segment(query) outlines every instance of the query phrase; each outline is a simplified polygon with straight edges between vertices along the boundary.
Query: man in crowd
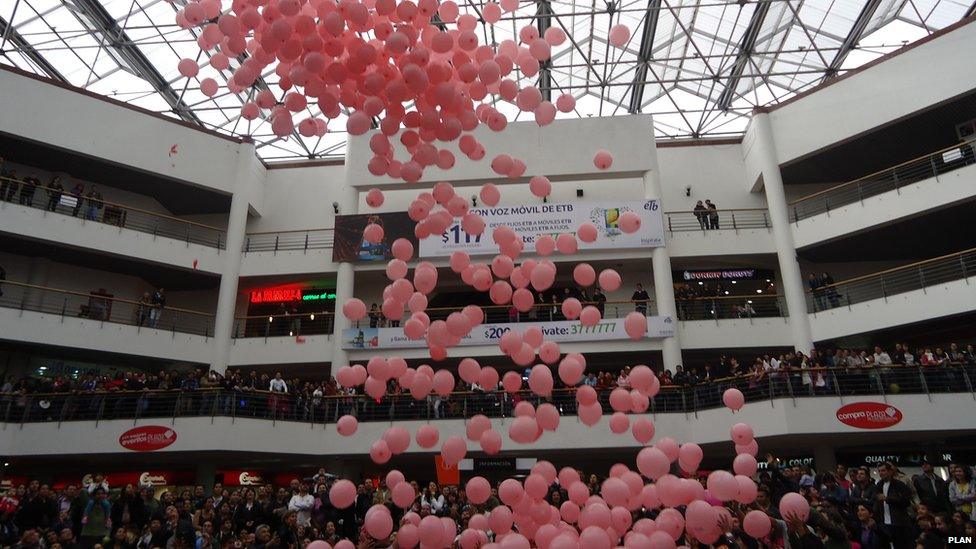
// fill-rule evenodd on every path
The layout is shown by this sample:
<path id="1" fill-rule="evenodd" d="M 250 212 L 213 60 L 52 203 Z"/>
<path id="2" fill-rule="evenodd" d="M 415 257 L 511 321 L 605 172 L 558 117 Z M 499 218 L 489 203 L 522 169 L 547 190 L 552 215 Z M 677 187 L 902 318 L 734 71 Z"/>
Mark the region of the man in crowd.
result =
<path id="1" fill-rule="evenodd" d="M 151 301 L 151 308 L 149 312 L 149 326 L 155 328 L 158 323 L 166 304 L 166 298 L 164 288 L 158 288 L 151 296 L 150 303 Z"/>
<path id="2" fill-rule="evenodd" d="M 879 525 L 895 549 L 909 548 L 913 547 L 912 538 L 911 521 L 908 514 L 908 510 L 911 504 L 912 494 L 910 489 L 906 484 L 895 478 L 896 470 L 892 462 L 885 462 L 878 467 L 878 473 L 881 478 L 877 485 L 873 514 L 880 519 Z"/>
<path id="3" fill-rule="evenodd" d="M 54 176 L 51 182 L 46 190 L 49 198 L 46 210 L 52 212 L 56 211 L 58 205 L 64 192 L 64 186 L 62 185 L 60 176 Z"/>
<path id="4" fill-rule="evenodd" d="M 641 283 L 637 283 L 635 291 L 632 295 L 631 299 L 635 304 L 635 311 L 640 313 L 646 317 L 648 305 L 650 298 L 648 292 L 643 287 Z"/>
<path id="5" fill-rule="evenodd" d="M 103 206 L 103 197 L 96 185 L 92 185 L 89 190 L 85 195 L 85 201 L 87 204 L 85 219 L 89 220 L 98 220 L 100 214 L 99 213 Z"/>
<path id="6" fill-rule="evenodd" d="M 948 483 L 940 477 L 934 473 L 933 464 L 926 458 L 921 462 L 922 473 L 914 476 L 912 479 L 912 483 L 920 503 L 925 505 L 926 508 L 933 513 L 950 513 L 952 509 L 949 499 Z"/>

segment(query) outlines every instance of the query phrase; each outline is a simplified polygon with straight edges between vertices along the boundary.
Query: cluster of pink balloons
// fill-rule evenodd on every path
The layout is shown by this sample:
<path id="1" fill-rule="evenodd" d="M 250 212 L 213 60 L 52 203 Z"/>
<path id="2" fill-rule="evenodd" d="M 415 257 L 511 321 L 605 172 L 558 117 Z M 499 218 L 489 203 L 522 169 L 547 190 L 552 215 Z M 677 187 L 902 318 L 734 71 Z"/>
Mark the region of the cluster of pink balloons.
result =
<path id="1" fill-rule="evenodd" d="M 380 131 L 369 141 L 374 155 L 367 164 L 371 173 L 414 182 L 422 178 L 424 170 L 432 165 L 449 170 L 455 163 L 454 153 L 442 144 L 458 141 L 458 149 L 471 160 L 483 160 L 487 151 L 471 132 L 484 123 L 492 132 L 505 130 L 509 118 L 492 105 L 499 99 L 512 103 L 522 112 L 531 112 L 538 126 L 549 125 L 559 112 L 572 112 L 576 98 L 565 93 L 550 103 L 536 86 L 518 87 L 518 73 L 531 79 L 552 56 L 552 48 L 564 44 L 567 35 L 558 28 L 548 29 L 543 36 L 531 22 L 519 28 L 517 40 L 504 40 L 496 45 L 480 44 L 477 16 L 461 12 L 453 0 L 376 0 L 371 2 L 320 0 L 235 1 L 223 12 L 220 0 L 192 0 L 176 13 L 176 23 L 183 28 L 201 27 L 197 45 L 210 54 L 209 64 L 217 71 L 230 71 L 226 89 L 236 95 L 255 85 L 270 65 L 278 76 L 281 99 L 271 89 L 262 89 L 242 107 L 242 117 L 251 121 L 265 113 L 276 136 L 286 137 L 296 130 L 305 137 L 325 135 L 327 122 L 349 109 L 346 130 L 353 135 L 365 134 L 378 118 Z M 516 0 L 482 5 L 480 17 L 486 26 L 497 23 L 503 15 L 519 8 Z M 525 172 L 525 163 L 514 158 L 498 162 L 501 155 L 491 162 L 497 174 L 518 178 Z M 196 79 L 201 69 L 195 60 L 186 57 L 177 64 L 180 75 Z M 610 42 L 620 48 L 629 40 L 630 30 L 620 23 L 610 30 Z M 216 80 L 208 77 L 201 81 L 201 91 L 210 98 L 218 92 Z M 309 117 L 295 121 L 314 102 L 325 118 Z M 389 138 L 396 135 L 408 155 L 398 159 Z M 594 161 L 598 167 L 610 165 L 600 151 Z M 232 68 L 231 59 L 244 60 Z"/>

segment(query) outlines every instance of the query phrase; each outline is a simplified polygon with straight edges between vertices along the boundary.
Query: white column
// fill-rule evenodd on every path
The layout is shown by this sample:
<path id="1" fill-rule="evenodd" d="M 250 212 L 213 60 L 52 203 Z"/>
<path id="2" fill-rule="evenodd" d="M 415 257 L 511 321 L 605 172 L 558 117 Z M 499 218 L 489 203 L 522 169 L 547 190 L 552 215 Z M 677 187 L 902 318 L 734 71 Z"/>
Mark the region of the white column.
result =
<path id="1" fill-rule="evenodd" d="M 669 369 L 673 372 L 676 366 L 682 363 L 681 349 L 678 332 L 678 325 L 669 251 L 666 246 L 652 248 L 651 258 L 655 297 L 658 315 L 671 318 L 674 326 L 674 336 L 662 340 L 663 369 Z M 644 173 L 643 177 L 645 198 L 657 200 L 660 206 L 663 195 L 655 148 L 651 147 L 651 153 L 653 167 Z"/>
<path id="2" fill-rule="evenodd" d="M 781 294 L 785 296 L 793 339 L 794 349 L 807 353 L 813 348 L 813 344 L 801 272 L 797 261 L 796 250 L 788 213 L 788 208 L 773 135 L 768 113 L 756 113 L 752 120 L 756 130 L 755 150 L 760 164 L 765 194 L 776 248 L 781 280 Z"/>
<path id="3" fill-rule="evenodd" d="M 246 226 L 251 188 L 252 168 L 255 149 L 253 143 L 242 143 L 239 149 L 238 163 L 235 175 L 235 184 L 228 221 L 225 241 L 226 249 L 221 251 L 223 262 L 214 329 L 214 339 L 211 369 L 222 374 L 227 370 L 235 320 L 237 296 Z"/>
<path id="4" fill-rule="evenodd" d="M 334 376 L 338 368 L 349 363 L 348 352 L 342 348 L 342 334 L 343 330 L 351 327 L 351 323 L 342 313 L 342 306 L 349 299 L 354 297 L 355 286 L 354 282 L 355 276 L 354 265 L 350 262 L 342 262 L 337 265 L 334 332 L 332 337 L 333 347 L 333 353 L 331 373 Z M 358 213 L 358 202 L 359 198 L 358 191 L 348 183 L 342 188 L 336 201 L 339 205 L 340 215 L 350 215 Z"/>

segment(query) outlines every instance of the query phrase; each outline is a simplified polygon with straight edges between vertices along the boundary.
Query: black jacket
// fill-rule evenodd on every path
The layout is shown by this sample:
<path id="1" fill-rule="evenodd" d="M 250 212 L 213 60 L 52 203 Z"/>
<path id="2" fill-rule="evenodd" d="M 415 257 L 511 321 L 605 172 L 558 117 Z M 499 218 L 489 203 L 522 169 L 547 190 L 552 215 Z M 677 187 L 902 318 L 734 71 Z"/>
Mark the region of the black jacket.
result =
<path id="1" fill-rule="evenodd" d="M 937 475 L 929 475 L 919 474 L 912 477 L 912 482 L 918 495 L 920 502 L 926 505 L 933 513 L 944 512 L 948 513 L 952 510 L 948 493 L 948 483 Z"/>
<path id="2" fill-rule="evenodd" d="M 889 510 L 892 526 L 910 526 L 912 522 L 907 511 L 911 503 L 912 494 L 910 488 L 904 483 L 896 479 L 892 479 L 887 483 L 890 483 L 887 491 L 886 500 L 883 502 L 876 498 L 878 494 L 884 494 L 885 481 L 879 481 L 876 487 L 874 508 L 873 512 L 876 520 L 879 524 L 885 524 L 884 505 L 887 503 Z"/>

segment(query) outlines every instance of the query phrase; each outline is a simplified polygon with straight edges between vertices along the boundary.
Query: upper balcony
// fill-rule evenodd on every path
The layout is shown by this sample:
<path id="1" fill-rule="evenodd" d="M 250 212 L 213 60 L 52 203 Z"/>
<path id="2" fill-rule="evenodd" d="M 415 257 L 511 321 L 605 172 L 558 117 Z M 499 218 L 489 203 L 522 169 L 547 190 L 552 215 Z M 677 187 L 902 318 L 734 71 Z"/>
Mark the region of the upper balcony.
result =
<path id="1" fill-rule="evenodd" d="M 146 261 L 217 274 L 222 270 L 220 255 L 225 248 L 227 234 L 221 228 L 109 200 L 91 200 L 83 196 L 75 196 L 65 190 L 53 190 L 45 185 L 24 193 L 24 181 L 0 177 L 0 194 L 7 193 L 0 202 L 0 232 L 26 239 Z"/>
<path id="2" fill-rule="evenodd" d="M 386 396 L 379 402 L 364 396 L 321 397 L 254 391 L 198 390 L 194 391 L 0 395 L 0 421 L 20 428 L 0 430 L 0 443 L 8 456 L 48 456 L 78 453 L 101 455 L 125 452 L 118 442 L 119 435 L 137 424 L 165 424 L 177 434 L 175 441 L 161 452 L 213 451 L 307 455 L 365 455 L 393 419 L 410 431 L 430 422 L 439 428 L 442 440 L 449 436 L 464 436 L 465 420 L 478 413 L 490 417 L 495 428 L 505 434 L 517 400 L 550 401 L 560 409 L 562 418 L 557 432 L 543 437 L 531 447 L 532 452 L 572 449 L 632 449 L 640 446 L 629 434 L 613 435 L 608 428 L 609 413 L 590 429 L 576 419 L 576 401 L 572 389 L 557 389 L 547 400 L 523 391 L 518 399 L 501 391 L 452 393 L 449 397 L 415 399 L 408 395 Z M 834 369 L 808 369 L 762 378 L 738 377 L 686 387 L 664 386 L 651 403 L 649 414 L 661 435 L 708 445 L 724 445 L 727 452 L 729 426 L 740 421 L 753 425 L 765 452 L 791 446 L 802 436 L 831 436 L 834 443 L 884 437 L 956 434 L 960 436 L 975 431 L 969 414 L 960 412 L 971 408 L 976 397 L 973 388 L 976 366 L 956 364 L 937 367 L 913 367 Z M 856 401 L 891 407 L 900 414 L 898 420 L 869 431 L 843 423 L 837 416 L 839 408 Z M 729 387 L 737 387 L 746 394 L 747 405 L 733 416 L 721 404 L 721 394 Z M 354 437 L 339 437 L 333 423 L 344 414 L 355 414 L 361 423 Z M 527 449 L 514 444 L 504 436 L 505 451 Z M 609 410 L 608 390 L 599 393 L 604 410 Z M 411 444 L 410 454 L 430 453 Z M 307 436 L 311 428 L 321 434 Z"/>
<path id="3" fill-rule="evenodd" d="M 969 281 L 976 273 L 976 247 L 967 250 L 863 276 L 841 281 L 807 294 L 807 305 L 810 315 L 814 340 L 819 341 L 868 332 L 976 311 L 976 286 Z"/>
<path id="4" fill-rule="evenodd" d="M 795 200 L 790 203 L 790 219 L 793 224 L 796 246 L 802 248 L 920 215 L 976 198 L 976 157 L 973 144 L 962 144 L 940 150 Z"/>
<path id="5" fill-rule="evenodd" d="M 775 253 L 768 210 L 764 208 L 750 208 L 746 209 L 728 209 L 718 210 L 713 217 L 692 211 L 664 211 L 664 227 L 667 234 L 667 245 L 671 257 L 713 256 Z"/>
<path id="6" fill-rule="evenodd" d="M 334 230 L 329 228 L 316 229 L 250 232 L 246 234 L 242 250 L 243 256 L 240 276 L 266 276 L 311 273 L 333 272 L 337 269 L 333 259 Z"/>

